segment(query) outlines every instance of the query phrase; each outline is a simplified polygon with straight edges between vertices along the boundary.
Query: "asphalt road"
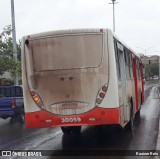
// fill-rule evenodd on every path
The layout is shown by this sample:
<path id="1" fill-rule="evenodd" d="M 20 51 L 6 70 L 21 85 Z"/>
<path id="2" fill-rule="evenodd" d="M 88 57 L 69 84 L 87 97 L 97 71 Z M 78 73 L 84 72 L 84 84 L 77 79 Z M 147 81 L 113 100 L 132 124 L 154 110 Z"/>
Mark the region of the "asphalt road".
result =
<path id="1" fill-rule="evenodd" d="M 70 150 L 68 151 L 75 150 L 93 150 L 94 152 L 100 150 L 152 150 L 156 149 L 156 146 L 158 130 L 160 111 L 160 100 L 156 97 L 158 96 L 157 91 L 158 84 L 152 83 L 150 84 L 146 84 L 145 89 L 145 93 L 146 99 L 144 104 L 141 109 L 141 115 L 140 119 L 136 119 L 134 125 L 134 129 L 133 133 L 126 131 L 121 131 L 120 127 L 114 126 L 105 126 L 100 129 L 94 126 L 90 127 L 83 127 L 81 135 L 77 136 L 71 135 L 63 135 L 60 128 L 54 128 L 32 129 L 26 129 L 24 123 L 18 120 L 12 123 L 10 119 L 4 120 L 0 118 L 0 150 Z M 146 156 L 139 157 L 129 156 L 111 157 L 107 156 L 107 158 L 120 158 L 124 159 L 137 158 L 147 158 Z M 76 157 L 65 156 L 59 157 L 53 156 L 51 157 L 38 157 L 41 158 L 74 158 Z M 88 156 L 85 158 L 106 158 L 106 156 Z M 77 159 L 82 158 L 82 156 L 76 156 Z M 153 158 L 153 155 L 148 158 Z M 15 156 L 10 158 L 16 158 Z"/>

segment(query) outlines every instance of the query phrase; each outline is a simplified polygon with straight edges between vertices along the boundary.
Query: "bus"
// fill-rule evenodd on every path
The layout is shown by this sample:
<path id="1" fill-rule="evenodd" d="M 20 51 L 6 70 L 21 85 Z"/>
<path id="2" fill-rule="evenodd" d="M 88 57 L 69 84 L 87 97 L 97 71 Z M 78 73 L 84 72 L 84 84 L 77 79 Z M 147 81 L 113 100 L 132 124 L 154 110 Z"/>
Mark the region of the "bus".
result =
<path id="1" fill-rule="evenodd" d="M 106 125 L 117 124 L 123 127 L 128 127 L 131 131 L 133 128 L 133 122 L 136 114 L 140 116 L 140 108 L 144 101 L 143 65 L 141 59 L 123 42 L 109 29 L 105 28 L 92 28 L 88 29 L 78 29 L 53 31 L 25 36 L 22 39 L 22 78 L 24 99 L 25 117 L 26 128 L 42 128 L 60 126 L 63 133 L 80 133 L 82 126 Z"/>

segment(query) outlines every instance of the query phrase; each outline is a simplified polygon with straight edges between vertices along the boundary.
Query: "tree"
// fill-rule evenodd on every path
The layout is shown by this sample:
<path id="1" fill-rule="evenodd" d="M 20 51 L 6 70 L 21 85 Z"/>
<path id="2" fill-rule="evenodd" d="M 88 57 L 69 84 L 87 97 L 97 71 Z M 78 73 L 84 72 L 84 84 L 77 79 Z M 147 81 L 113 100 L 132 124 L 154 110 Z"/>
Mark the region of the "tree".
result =
<path id="1" fill-rule="evenodd" d="M 14 75 L 15 77 L 16 73 L 21 73 L 21 52 L 20 47 L 21 49 L 21 44 L 19 43 L 17 43 L 17 56 L 18 54 L 17 59 L 18 59 L 16 62 L 14 58 L 13 60 L 13 40 L 11 36 L 12 34 L 12 30 L 11 25 L 9 25 L 4 28 L 3 27 L 3 31 L 0 35 L 0 75 L 2 75 L 7 71 L 11 73 L 13 77 Z"/>
<path id="2" fill-rule="evenodd" d="M 154 77 L 156 74 L 158 77 L 159 73 L 159 65 L 157 64 L 147 64 L 145 68 L 145 78 L 147 78 L 147 79 L 151 77 Z"/>

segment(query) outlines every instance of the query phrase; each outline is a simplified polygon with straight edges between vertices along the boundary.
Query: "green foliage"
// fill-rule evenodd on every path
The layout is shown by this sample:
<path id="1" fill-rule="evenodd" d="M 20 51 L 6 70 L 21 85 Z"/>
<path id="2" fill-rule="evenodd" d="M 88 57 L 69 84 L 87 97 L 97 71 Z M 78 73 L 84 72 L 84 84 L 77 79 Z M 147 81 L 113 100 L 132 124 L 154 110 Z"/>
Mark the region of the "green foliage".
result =
<path id="1" fill-rule="evenodd" d="M 13 41 L 11 37 L 11 35 L 12 29 L 11 31 L 11 26 L 9 25 L 10 26 L 6 26 L 4 29 L 3 27 L 3 31 L 0 35 L 0 53 L 1 57 L 4 56 L 13 56 L 12 51 L 13 53 L 13 47 L 12 49 Z"/>
<path id="2" fill-rule="evenodd" d="M 11 36 L 12 34 L 12 30 L 11 25 L 9 25 L 4 28 L 3 27 L 3 31 L 0 35 L 0 75 L 3 75 L 4 73 L 4 72 L 8 71 L 12 74 L 13 78 L 16 74 L 17 73 L 21 73 L 21 44 L 19 43 L 17 43 L 17 60 L 18 58 L 17 63 L 13 57 L 13 40 Z"/>
<path id="3" fill-rule="evenodd" d="M 9 85 L 13 85 L 14 83 L 15 82 L 11 79 L 5 78 L 1 78 L 0 81 L 0 85 L 5 86 Z"/>
<path id="4" fill-rule="evenodd" d="M 158 77 L 159 73 L 159 65 L 157 64 L 147 64 L 145 68 L 145 78 L 155 77 L 153 76 L 157 75 Z"/>
<path id="5" fill-rule="evenodd" d="M 16 63 L 14 59 L 7 57 L 0 57 L 0 75 L 3 75 L 5 71 L 10 71 L 14 68 L 15 68 Z"/>

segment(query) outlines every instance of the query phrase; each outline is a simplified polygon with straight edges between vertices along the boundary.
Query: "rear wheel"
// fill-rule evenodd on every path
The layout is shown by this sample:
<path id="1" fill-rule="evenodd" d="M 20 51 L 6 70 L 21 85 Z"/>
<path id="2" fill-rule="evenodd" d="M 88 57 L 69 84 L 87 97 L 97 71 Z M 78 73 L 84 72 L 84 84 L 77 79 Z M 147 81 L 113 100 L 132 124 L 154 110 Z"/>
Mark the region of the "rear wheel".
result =
<path id="1" fill-rule="evenodd" d="M 143 104 L 142 99 L 142 95 L 141 93 L 141 98 L 139 103 L 140 105 L 139 109 L 136 114 L 135 117 L 136 119 L 140 119 L 140 115 L 141 105 Z"/>
<path id="2" fill-rule="evenodd" d="M 71 127 L 61 127 L 62 132 L 65 134 L 70 134 L 71 132 Z"/>
<path id="3" fill-rule="evenodd" d="M 136 114 L 136 119 L 139 119 L 140 117 L 140 109 L 139 109 Z"/>
<path id="4" fill-rule="evenodd" d="M 130 112 L 130 120 L 126 126 L 126 129 L 131 132 L 133 132 L 134 125 L 134 121 L 133 108 L 132 103 L 131 105 L 130 109 L 131 107 Z"/>
<path id="5" fill-rule="evenodd" d="M 71 130 L 73 134 L 80 134 L 81 130 L 81 126 L 73 126 L 75 127 L 71 127 Z"/>
<path id="6" fill-rule="evenodd" d="M 80 134 L 81 130 L 81 126 L 71 126 L 67 127 L 61 127 L 62 132 L 65 134 L 72 134 L 70 133 L 76 134 Z"/>

